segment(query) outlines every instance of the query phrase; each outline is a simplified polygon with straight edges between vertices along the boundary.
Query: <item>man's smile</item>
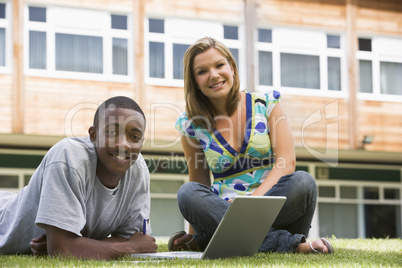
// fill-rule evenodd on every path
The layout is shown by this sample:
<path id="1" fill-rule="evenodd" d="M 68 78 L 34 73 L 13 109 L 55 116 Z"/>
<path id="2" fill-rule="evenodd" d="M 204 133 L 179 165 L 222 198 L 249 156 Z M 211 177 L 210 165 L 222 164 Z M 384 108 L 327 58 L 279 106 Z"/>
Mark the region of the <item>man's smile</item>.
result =
<path id="1" fill-rule="evenodd" d="M 130 160 L 131 157 L 126 155 L 121 155 L 117 153 L 110 153 L 110 157 L 111 156 L 116 159 L 120 162 L 127 162 L 125 161 Z"/>

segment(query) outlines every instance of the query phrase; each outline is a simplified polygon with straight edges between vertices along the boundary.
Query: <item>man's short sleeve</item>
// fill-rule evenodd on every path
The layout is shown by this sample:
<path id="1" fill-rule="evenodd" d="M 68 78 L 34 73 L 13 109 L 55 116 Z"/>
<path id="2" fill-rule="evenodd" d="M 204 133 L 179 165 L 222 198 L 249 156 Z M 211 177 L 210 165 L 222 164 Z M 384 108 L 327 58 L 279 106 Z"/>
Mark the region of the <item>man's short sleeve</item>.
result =
<path id="1" fill-rule="evenodd" d="M 81 237 L 81 231 L 84 227 L 86 222 L 85 215 L 85 198 L 83 192 L 83 187 L 80 182 L 79 177 L 76 171 L 62 162 L 55 162 L 46 167 L 43 176 L 43 181 L 40 201 L 37 215 L 35 223 L 43 229 L 43 225 L 50 225 L 73 233 Z"/>

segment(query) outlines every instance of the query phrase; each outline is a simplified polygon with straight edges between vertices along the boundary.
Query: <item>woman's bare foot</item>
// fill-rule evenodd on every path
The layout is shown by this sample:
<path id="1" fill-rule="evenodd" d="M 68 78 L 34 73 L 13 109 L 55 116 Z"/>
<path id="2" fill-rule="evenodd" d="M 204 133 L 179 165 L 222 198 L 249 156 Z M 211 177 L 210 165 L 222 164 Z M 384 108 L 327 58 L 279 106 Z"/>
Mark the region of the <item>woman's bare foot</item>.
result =
<path id="1" fill-rule="evenodd" d="M 198 251 L 199 249 L 198 245 L 193 236 L 193 235 L 185 233 L 186 232 L 179 232 L 178 235 L 173 234 L 170 239 L 169 244 L 171 244 L 171 250 L 176 251 L 185 250 L 194 251 Z"/>
<path id="2" fill-rule="evenodd" d="M 333 249 L 331 243 L 327 240 L 324 238 L 323 238 L 310 242 L 300 243 L 296 250 L 299 253 L 333 253 Z"/>

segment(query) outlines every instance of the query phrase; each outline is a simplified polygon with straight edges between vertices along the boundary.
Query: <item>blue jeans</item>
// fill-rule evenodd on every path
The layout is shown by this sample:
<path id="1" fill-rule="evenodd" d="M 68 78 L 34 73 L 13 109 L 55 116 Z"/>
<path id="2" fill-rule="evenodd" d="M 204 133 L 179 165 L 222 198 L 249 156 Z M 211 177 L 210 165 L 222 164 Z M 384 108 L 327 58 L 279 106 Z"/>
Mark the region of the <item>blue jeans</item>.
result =
<path id="1" fill-rule="evenodd" d="M 306 240 L 315 209 L 317 196 L 317 187 L 314 179 L 309 173 L 302 171 L 297 171 L 294 173 L 281 177 L 278 182 L 264 195 L 269 196 L 286 196 L 287 200 L 260 247 L 258 251 L 265 252 L 295 252 L 298 245 Z M 179 207 L 183 216 L 191 225 L 196 233 L 194 237 L 201 250 L 205 249 L 230 204 L 229 202 L 220 198 L 219 196 L 212 192 L 210 188 L 202 184 L 195 182 L 188 182 L 181 186 L 177 195 Z"/>

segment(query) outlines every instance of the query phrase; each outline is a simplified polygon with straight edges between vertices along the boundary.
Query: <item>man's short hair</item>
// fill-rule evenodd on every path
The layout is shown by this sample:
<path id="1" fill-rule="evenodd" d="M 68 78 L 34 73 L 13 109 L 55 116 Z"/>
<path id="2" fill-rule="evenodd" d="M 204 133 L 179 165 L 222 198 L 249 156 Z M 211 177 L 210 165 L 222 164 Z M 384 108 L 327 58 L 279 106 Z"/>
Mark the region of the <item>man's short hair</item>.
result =
<path id="1" fill-rule="evenodd" d="M 146 121 L 145 115 L 139 105 L 132 99 L 127 97 L 121 96 L 117 96 L 109 99 L 102 103 L 98 108 L 95 113 L 94 117 L 93 126 L 97 128 L 99 121 L 99 111 L 102 110 L 104 111 L 109 108 L 117 109 L 118 108 L 126 109 L 130 109 L 138 112 L 143 116 L 145 121 Z"/>

